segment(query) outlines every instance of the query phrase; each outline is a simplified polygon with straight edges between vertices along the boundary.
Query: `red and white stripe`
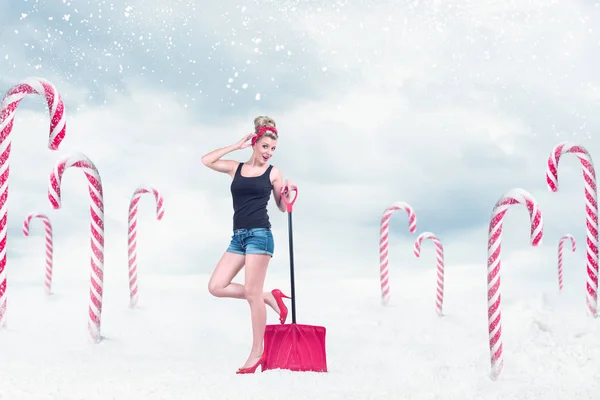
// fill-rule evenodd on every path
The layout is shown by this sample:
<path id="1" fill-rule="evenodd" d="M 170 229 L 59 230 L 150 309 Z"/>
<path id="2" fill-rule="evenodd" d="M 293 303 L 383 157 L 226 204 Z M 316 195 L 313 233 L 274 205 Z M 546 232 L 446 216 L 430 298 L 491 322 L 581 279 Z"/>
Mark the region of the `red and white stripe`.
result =
<path id="1" fill-rule="evenodd" d="M 26 216 L 23 225 L 23 233 L 25 236 L 29 236 L 29 226 L 32 219 L 35 218 L 42 220 L 45 230 L 45 250 L 46 259 L 45 282 L 45 290 L 47 294 L 51 294 L 53 261 L 53 239 L 52 226 L 50 221 L 46 214 L 36 212 L 32 212 Z"/>
<path id="2" fill-rule="evenodd" d="M 509 191 L 500 198 L 494 206 L 491 220 L 489 225 L 488 248 L 488 273 L 487 277 L 488 291 L 488 322 L 490 355 L 492 372 L 491 376 L 495 381 L 503 368 L 503 362 L 501 334 L 501 313 L 500 308 L 501 304 L 500 283 L 500 260 L 502 225 L 503 219 L 510 206 L 520 204 L 527 207 L 530 217 L 530 240 L 532 246 L 539 246 L 543 235 L 543 223 L 541 211 L 532 195 L 525 190 L 516 188 Z"/>
<path id="3" fill-rule="evenodd" d="M 82 169 L 88 180 L 88 189 L 91 199 L 90 209 L 91 217 L 90 227 L 91 231 L 91 277 L 88 330 L 93 342 L 98 343 L 101 339 L 101 318 L 103 295 L 104 244 L 104 212 L 102 183 L 98 170 L 92 161 L 85 155 L 78 153 L 60 159 L 55 166 L 50 176 L 50 184 L 48 194 L 49 200 L 54 209 L 59 209 L 61 205 L 61 183 L 64 172 L 67 168 L 74 167 Z"/>
<path id="4" fill-rule="evenodd" d="M 572 252 L 576 252 L 576 242 L 574 238 L 571 234 L 565 234 L 560 240 L 558 246 L 558 273 L 559 291 L 562 291 L 563 287 L 563 248 L 565 240 L 570 240 L 571 244 Z"/>
<path id="5" fill-rule="evenodd" d="M 598 293 L 598 213 L 597 190 L 595 170 L 592 159 L 588 151 L 584 147 L 567 142 L 564 142 L 557 145 L 553 150 L 548 160 L 546 177 L 548 188 L 553 192 L 558 192 L 558 166 L 561 156 L 568 153 L 571 153 L 577 156 L 582 166 L 584 181 L 584 186 L 586 210 L 586 230 L 587 236 L 586 245 L 587 265 L 586 300 L 588 311 L 593 317 L 598 317 L 597 301 Z"/>
<path id="6" fill-rule="evenodd" d="M 394 212 L 398 210 L 405 210 L 409 219 L 409 232 L 414 233 L 416 230 L 416 215 L 412 207 L 408 204 L 404 202 L 396 202 L 385 210 L 382 217 L 380 225 L 380 277 L 382 300 L 384 305 L 389 304 L 390 294 L 389 274 L 388 261 L 389 220 Z"/>
<path id="7" fill-rule="evenodd" d="M 436 249 L 437 271 L 436 307 L 436 311 L 439 316 L 443 316 L 442 310 L 444 294 L 444 250 L 441 241 L 431 232 L 424 232 L 419 235 L 414 243 L 414 254 L 416 257 L 420 257 L 421 246 L 424 239 L 430 239 L 434 244 Z"/>
<path id="8" fill-rule="evenodd" d="M 137 305 L 138 299 L 137 256 L 137 220 L 138 204 L 142 195 L 146 193 L 150 193 L 154 195 L 156 202 L 156 217 L 159 221 L 163 218 L 164 212 L 164 201 L 162 196 L 158 190 L 152 186 L 139 186 L 134 192 L 131 199 L 129 208 L 128 229 L 129 276 L 130 298 L 130 307 L 133 308 Z"/>
<path id="9" fill-rule="evenodd" d="M 11 141 L 10 134 L 12 130 L 16 109 L 21 100 L 26 96 L 32 94 L 41 95 L 45 97 L 48 106 L 50 119 L 50 129 L 48 145 L 49 150 L 57 150 L 65 135 L 66 127 L 64 112 L 64 104 L 60 95 L 53 84 L 42 78 L 27 78 L 9 89 L 2 101 L 0 108 L 0 328 L 6 327 L 7 294 L 6 296 L 7 282 L 6 266 L 7 260 L 7 211 L 9 164 L 9 158 L 11 147 Z"/>

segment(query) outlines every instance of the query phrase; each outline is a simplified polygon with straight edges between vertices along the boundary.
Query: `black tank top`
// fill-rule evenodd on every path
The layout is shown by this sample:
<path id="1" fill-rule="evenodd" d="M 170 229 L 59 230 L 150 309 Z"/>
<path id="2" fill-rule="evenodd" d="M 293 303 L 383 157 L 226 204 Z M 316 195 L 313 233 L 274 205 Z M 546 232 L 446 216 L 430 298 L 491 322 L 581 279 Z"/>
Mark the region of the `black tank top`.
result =
<path id="1" fill-rule="evenodd" d="M 254 177 L 245 177 L 241 175 L 241 169 L 244 163 L 239 163 L 230 188 L 232 196 L 234 213 L 233 220 L 233 229 L 270 228 L 271 226 L 267 211 L 267 205 L 273 187 L 270 180 L 270 173 L 272 166 L 271 164 L 262 175 Z"/>

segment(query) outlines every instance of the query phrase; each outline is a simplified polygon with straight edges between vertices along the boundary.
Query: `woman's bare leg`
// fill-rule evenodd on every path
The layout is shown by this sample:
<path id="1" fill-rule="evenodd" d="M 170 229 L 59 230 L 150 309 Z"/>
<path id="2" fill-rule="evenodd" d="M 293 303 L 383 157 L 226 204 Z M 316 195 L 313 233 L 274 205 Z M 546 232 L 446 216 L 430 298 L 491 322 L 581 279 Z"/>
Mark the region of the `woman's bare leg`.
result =
<path id="1" fill-rule="evenodd" d="M 211 294 L 216 297 L 224 297 L 241 299 L 245 298 L 245 292 L 244 285 L 236 283 L 232 283 L 232 281 L 244 265 L 246 260 L 246 256 L 228 252 L 225 252 L 218 263 L 208 283 L 208 289 Z M 263 298 L 265 303 L 270 306 L 273 310 L 279 314 L 280 310 L 271 292 L 265 292 Z"/>
<path id="2" fill-rule="evenodd" d="M 266 324 L 266 316 L 265 299 L 263 293 L 263 288 L 268 265 L 271 258 L 269 255 L 257 254 L 248 254 L 246 257 L 245 282 L 244 289 L 246 299 L 250 307 L 252 324 L 252 330 L 253 338 L 251 352 L 246 362 L 243 367 L 246 368 L 254 365 L 260 358 L 263 352 L 263 340 Z"/>
<path id="3" fill-rule="evenodd" d="M 243 299 L 244 297 L 244 286 L 236 283 L 232 283 L 232 281 L 242 268 L 245 262 L 245 256 L 243 255 L 227 252 L 225 252 L 219 261 L 208 283 L 208 289 L 211 294 L 216 297 L 225 297 Z"/>

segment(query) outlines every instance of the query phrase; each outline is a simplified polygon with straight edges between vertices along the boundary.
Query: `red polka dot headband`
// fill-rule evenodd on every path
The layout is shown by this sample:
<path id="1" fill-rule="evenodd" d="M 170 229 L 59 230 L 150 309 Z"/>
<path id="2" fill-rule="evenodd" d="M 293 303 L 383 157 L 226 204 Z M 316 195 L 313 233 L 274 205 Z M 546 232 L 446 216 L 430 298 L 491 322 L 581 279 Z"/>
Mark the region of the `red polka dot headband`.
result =
<path id="1" fill-rule="evenodd" d="M 276 128 L 268 126 L 259 126 L 257 130 L 256 131 L 257 135 L 252 138 L 252 145 L 254 145 L 263 134 L 267 131 L 271 131 L 275 133 L 276 134 L 278 134 L 278 132 Z"/>

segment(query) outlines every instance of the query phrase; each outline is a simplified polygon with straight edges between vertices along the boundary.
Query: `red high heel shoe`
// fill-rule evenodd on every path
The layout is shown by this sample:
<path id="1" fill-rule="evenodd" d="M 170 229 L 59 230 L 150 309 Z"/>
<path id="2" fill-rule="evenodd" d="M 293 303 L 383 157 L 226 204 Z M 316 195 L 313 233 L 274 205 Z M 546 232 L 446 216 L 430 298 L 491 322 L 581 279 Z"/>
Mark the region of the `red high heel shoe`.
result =
<path id="1" fill-rule="evenodd" d="M 291 299 L 289 298 L 292 298 L 282 293 L 280 289 L 274 289 L 270 292 L 272 293 L 280 311 L 280 315 L 279 319 L 281 324 L 284 324 L 286 320 L 288 313 L 288 309 L 284 303 L 282 299 L 283 298 Z"/>
<path id="2" fill-rule="evenodd" d="M 257 363 L 252 366 L 245 368 L 239 368 L 236 372 L 236 374 L 250 374 L 255 373 L 256 370 L 259 365 L 261 366 L 261 372 L 264 371 L 264 363 L 266 360 L 266 355 L 263 351 L 263 353 Z"/>

